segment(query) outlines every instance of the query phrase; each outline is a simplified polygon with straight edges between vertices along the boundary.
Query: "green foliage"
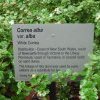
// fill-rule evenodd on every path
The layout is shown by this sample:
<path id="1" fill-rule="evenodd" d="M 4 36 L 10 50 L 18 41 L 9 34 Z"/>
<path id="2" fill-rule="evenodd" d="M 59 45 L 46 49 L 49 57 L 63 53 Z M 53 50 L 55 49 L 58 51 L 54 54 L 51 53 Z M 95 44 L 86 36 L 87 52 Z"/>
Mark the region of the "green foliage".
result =
<path id="1" fill-rule="evenodd" d="M 55 81 L 57 83 L 57 87 L 59 91 L 57 94 L 59 100 L 65 100 L 69 99 L 68 96 L 69 90 L 70 92 L 70 88 L 68 85 L 68 81 L 77 81 L 79 76 L 80 78 L 81 76 L 80 91 L 80 98 L 83 100 L 97 100 L 100 95 L 100 44 L 100 1 L 98 0 L 0 0 L 0 100 L 10 100 L 8 99 L 17 100 L 21 100 L 25 99 L 25 96 L 29 95 L 29 93 L 33 90 L 37 92 L 39 96 L 43 97 L 47 95 L 49 92 L 48 86 L 51 82 Z M 12 24 L 16 23 L 31 24 L 44 23 L 74 23 L 94 23 L 95 27 L 95 38 L 94 45 L 95 43 L 93 55 L 92 53 L 90 56 L 91 60 L 87 65 L 86 63 L 85 68 L 82 72 L 78 73 L 72 73 L 69 69 L 65 72 L 61 72 L 55 73 L 51 76 L 45 75 L 37 75 L 31 79 L 29 83 L 25 82 L 16 82 L 14 78 L 13 56 L 12 37 Z"/>
<path id="2" fill-rule="evenodd" d="M 100 52 L 99 50 L 98 53 L 97 51 L 94 55 L 90 55 L 91 59 L 91 62 L 85 65 L 86 70 L 85 68 L 84 73 L 84 78 L 81 82 L 80 88 L 81 90 L 80 91 L 81 99 L 84 100 L 98 100 L 98 95 L 100 95 L 100 54 L 99 56 Z"/>

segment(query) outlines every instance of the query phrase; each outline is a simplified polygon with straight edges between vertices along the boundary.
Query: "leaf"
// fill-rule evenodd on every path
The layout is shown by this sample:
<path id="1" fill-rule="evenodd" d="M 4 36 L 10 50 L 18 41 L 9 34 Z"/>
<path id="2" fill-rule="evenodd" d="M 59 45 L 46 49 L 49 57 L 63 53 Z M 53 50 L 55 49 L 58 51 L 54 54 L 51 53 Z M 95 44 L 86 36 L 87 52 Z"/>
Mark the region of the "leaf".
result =
<path id="1" fill-rule="evenodd" d="M 0 82 L 1 84 L 3 77 L 4 79 L 3 71 L 0 71 Z"/>

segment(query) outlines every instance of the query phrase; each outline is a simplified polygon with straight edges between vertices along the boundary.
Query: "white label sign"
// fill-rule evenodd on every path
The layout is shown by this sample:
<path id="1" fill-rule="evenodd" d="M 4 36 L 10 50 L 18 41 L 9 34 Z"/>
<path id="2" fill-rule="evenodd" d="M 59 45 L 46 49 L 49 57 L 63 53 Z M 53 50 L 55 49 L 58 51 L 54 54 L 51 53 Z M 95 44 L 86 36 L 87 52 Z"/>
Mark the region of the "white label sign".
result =
<path id="1" fill-rule="evenodd" d="M 80 71 L 83 69 L 83 65 L 89 60 L 88 55 L 92 50 L 93 45 L 94 25 L 92 24 L 14 24 L 12 29 L 13 31 L 13 44 L 14 56 L 15 76 L 17 81 L 22 80 L 22 81 L 26 81 L 30 80 L 32 74 L 49 73 L 49 74 L 55 72 L 62 70 L 63 71 L 69 69 L 69 68 L 73 70 L 74 71 Z"/>

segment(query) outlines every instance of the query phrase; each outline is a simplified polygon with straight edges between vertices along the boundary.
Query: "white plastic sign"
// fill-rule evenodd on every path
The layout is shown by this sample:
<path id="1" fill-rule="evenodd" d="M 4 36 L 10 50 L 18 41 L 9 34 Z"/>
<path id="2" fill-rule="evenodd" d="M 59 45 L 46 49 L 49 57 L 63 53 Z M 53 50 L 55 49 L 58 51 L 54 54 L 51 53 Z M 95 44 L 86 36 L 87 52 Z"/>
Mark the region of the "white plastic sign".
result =
<path id="1" fill-rule="evenodd" d="M 74 71 L 80 71 L 83 69 L 83 65 L 89 61 L 88 55 L 91 51 L 92 52 L 93 45 L 94 25 L 92 24 L 14 24 L 12 28 L 13 38 L 13 44 L 14 56 L 15 76 L 17 81 L 29 81 L 31 77 L 32 74 L 36 74 L 47 73 L 51 74 L 51 73 L 60 71 L 60 70 L 64 71 L 68 69 L 72 69 Z"/>

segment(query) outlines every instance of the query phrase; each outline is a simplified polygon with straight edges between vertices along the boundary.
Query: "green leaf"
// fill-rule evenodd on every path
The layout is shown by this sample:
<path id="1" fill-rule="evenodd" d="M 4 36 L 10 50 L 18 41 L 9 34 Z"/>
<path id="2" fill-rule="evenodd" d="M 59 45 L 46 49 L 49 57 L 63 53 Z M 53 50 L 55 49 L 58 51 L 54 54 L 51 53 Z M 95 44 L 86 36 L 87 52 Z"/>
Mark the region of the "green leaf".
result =
<path id="1" fill-rule="evenodd" d="M 3 71 L 0 71 L 0 82 L 1 84 L 3 77 L 4 79 Z"/>

